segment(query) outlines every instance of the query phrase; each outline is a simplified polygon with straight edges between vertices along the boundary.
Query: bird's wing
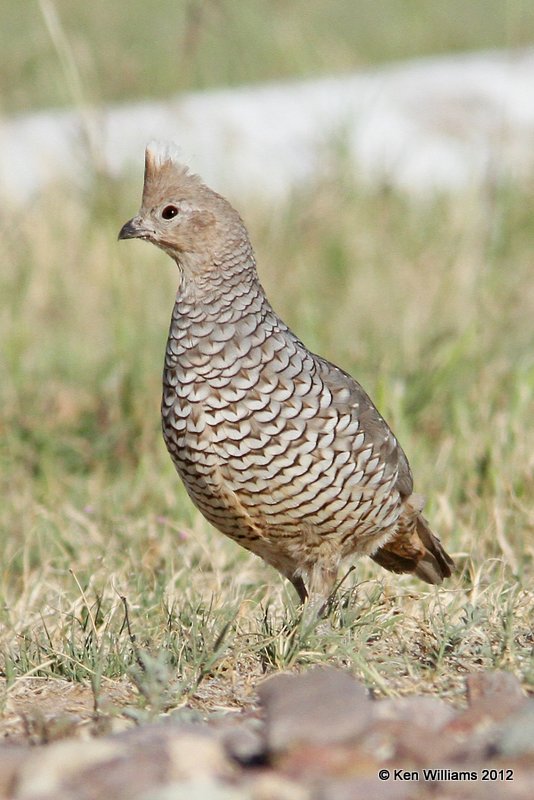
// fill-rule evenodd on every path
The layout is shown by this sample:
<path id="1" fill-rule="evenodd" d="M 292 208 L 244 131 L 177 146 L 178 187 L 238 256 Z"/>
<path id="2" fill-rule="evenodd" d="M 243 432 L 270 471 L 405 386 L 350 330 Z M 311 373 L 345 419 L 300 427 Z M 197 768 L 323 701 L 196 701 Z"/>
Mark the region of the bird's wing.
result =
<path id="1" fill-rule="evenodd" d="M 331 390 L 334 397 L 339 396 L 338 389 L 342 387 L 348 390 L 348 402 L 343 401 L 344 409 L 340 409 L 337 401 L 338 411 L 348 410 L 359 420 L 359 428 L 364 434 L 366 443 L 372 445 L 373 452 L 379 456 L 385 467 L 385 474 L 390 474 L 396 471 L 398 476 L 395 486 L 402 498 L 407 497 L 413 492 L 413 482 L 411 470 L 405 453 L 388 425 L 376 408 L 369 396 L 358 382 L 343 370 L 325 359 L 315 355 L 316 364 L 323 383 Z M 342 396 L 347 396 L 345 391 Z"/>

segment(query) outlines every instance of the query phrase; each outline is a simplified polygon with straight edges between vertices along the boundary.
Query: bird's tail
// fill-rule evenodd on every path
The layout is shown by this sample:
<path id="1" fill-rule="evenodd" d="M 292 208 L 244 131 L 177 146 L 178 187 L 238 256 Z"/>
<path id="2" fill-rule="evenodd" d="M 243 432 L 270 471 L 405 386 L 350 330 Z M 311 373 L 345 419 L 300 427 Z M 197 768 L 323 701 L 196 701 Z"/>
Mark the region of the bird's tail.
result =
<path id="1" fill-rule="evenodd" d="M 413 496 L 405 502 L 404 512 L 399 519 L 398 528 L 393 538 L 380 548 L 371 556 L 374 561 L 390 571 L 397 573 L 413 573 L 422 580 L 431 584 L 439 584 L 446 578 L 450 577 L 454 569 L 454 562 L 443 547 L 439 539 L 432 531 L 426 520 L 418 509 L 419 502 L 417 496 Z M 411 504 L 412 497 L 415 502 Z"/>

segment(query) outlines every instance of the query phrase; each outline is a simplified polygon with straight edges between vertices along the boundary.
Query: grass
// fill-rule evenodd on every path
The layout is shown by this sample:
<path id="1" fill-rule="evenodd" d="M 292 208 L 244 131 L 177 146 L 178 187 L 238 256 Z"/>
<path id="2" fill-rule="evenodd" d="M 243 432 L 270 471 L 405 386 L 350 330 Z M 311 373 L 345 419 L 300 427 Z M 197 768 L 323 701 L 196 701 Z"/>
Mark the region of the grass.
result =
<path id="1" fill-rule="evenodd" d="M 137 0 L 85 3 L 80 0 L 43 0 L 21 3 L 16 0 L 4 0 L 1 37 L 3 58 L 0 87 L 4 112 L 69 104 L 79 99 L 79 84 L 71 69 L 66 81 L 64 69 L 74 62 L 84 84 L 86 99 L 98 102 L 122 101 L 126 98 L 163 96 L 187 89 L 346 71 L 372 64 L 424 55 L 530 44 L 534 39 L 534 14 L 529 0 L 447 0 L 334 0 L 328 4 L 320 0 L 190 0 L 160 2 L 157 6 Z M 56 51 L 58 37 L 51 38 L 39 8 L 58 12 L 71 51 L 59 60 Z"/>
<path id="2" fill-rule="evenodd" d="M 162 444 L 159 420 L 161 365 L 177 273 L 165 255 L 138 243 L 117 244 L 117 229 L 137 210 L 142 167 L 136 177 L 116 183 L 103 177 L 83 196 L 67 186 L 51 187 L 28 208 L 6 210 L 2 219 L 0 291 L 0 660 L 6 708 L 19 683 L 55 679 L 89 687 L 96 709 L 110 687 L 128 685 L 127 714 L 140 720 L 189 703 L 205 710 L 253 703 L 255 683 L 266 673 L 324 663 L 344 664 L 379 694 L 391 695 L 422 691 L 460 699 L 467 671 L 502 668 L 514 671 L 526 687 L 533 688 L 533 507 L 534 286 L 531 275 L 534 185 L 503 186 L 417 202 L 394 190 L 348 183 L 340 166 L 339 179 L 306 186 L 282 207 L 243 209 L 257 252 L 262 280 L 275 307 L 309 346 L 343 366 L 360 379 L 390 421 L 408 453 L 430 517 L 460 567 L 458 573 L 438 590 L 361 561 L 342 586 L 327 623 L 311 624 L 300 616 L 291 589 L 270 569 L 212 530 L 189 503 Z M 420 37 L 395 37 L 402 5 L 391 1 L 387 20 L 377 18 L 377 3 L 360 3 L 360 24 L 342 30 L 362 43 L 356 51 L 333 24 L 317 49 L 312 38 L 270 61 L 256 57 L 250 80 L 335 68 L 344 69 L 378 59 L 465 46 L 500 44 L 490 13 L 477 29 L 465 22 L 479 4 L 458 4 L 458 14 L 447 17 L 450 33 L 419 25 Z M 56 2 L 79 75 L 78 94 L 109 99 L 143 93 L 155 72 L 154 93 L 215 83 L 224 49 L 204 58 L 210 31 L 204 28 L 187 76 L 171 81 L 166 46 L 153 49 L 149 69 L 126 86 L 123 71 L 112 70 L 107 58 L 119 59 L 114 49 L 87 57 L 107 78 L 88 83 L 80 47 L 110 35 L 119 54 L 133 31 L 150 30 L 140 3 L 121 28 L 108 5 Z M 50 69 L 38 69 L 47 89 L 21 68 L 22 79 L 4 95 L 8 109 L 68 100 L 67 81 L 52 81 Z M 199 19 L 231 19 L 235 4 L 174 5 L 169 14 L 200 14 Z M 508 36 L 517 44 L 529 35 L 527 21 L 515 38 L 526 5 L 505 3 Z M 234 34 L 247 41 L 265 6 L 258 1 L 245 5 Z M 323 4 L 308 2 L 309 15 L 301 22 L 319 35 Z M 415 25 L 419 3 L 402 4 L 405 25 Z M 226 81 L 243 80 L 228 55 Z M 38 16 L 32 21 L 33 45 L 43 35 Z M 36 63 L 51 64 L 48 39 Z M 284 13 L 278 5 L 268 25 L 281 25 Z M 334 42 L 341 42 L 339 62 L 330 54 Z M 443 5 L 431 2 L 424 6 L 436 16 Z M 88 33 L 78 39 L 82 16 Z"/>

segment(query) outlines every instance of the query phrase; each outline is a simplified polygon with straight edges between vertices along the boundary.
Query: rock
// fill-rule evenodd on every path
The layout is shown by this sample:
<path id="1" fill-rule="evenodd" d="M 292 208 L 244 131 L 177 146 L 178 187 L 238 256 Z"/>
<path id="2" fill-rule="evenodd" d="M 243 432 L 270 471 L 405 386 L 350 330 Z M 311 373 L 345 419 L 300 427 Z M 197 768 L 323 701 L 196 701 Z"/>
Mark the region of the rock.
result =
<path id="1" fill-rule="evenodd" d="M 233 770 L 225 755 L 222 744 L 214 738 L 200 734 L 183 733 L 185 734 L 172 736 L 167 744 L 171 762 L 170 774 L 174 777 L 193 777 L 199 774 L 214 776 L 221 778 L 227 778 L 232 776 Z"/>
<path id="2" fill-rule="evenodd" d="M 216 738 L 203 732 L 186 731 L 172 726 L 155 724 L 122 734 L 97 740 L 60 742 L 43 748 L 24 764 L 19 777 L 17 798 L 24 800 L 101 800 L 108 798 L 115 800 L 132 800 L 169 783 L 193 781 L 201 776 L 205 779 L 223 779 L 233 776 L 233 769 Z"/>
<path id="3" fill-rule="evenodd" d="M 302 745 L 291 748 L 288 752 L 277 757 L 276 766 L 286 775 L 296 780 L 300 780 L 309 783 L 316 783 L 327 776 L 337 778 L 351 777 L 357 775 L 373 775 L 377 773 L 380 764 L 373 755 L 367 752 L 363 743 L 328 745 Z"/>
<path id="4" fill-rule="evenodd" d="M 525 695 L 517 678 L 512 672 L 498 671 L 474 673 L 467 676 L 466 681 L 467 698 L 470 707 L 484 703 L 490 706 L 503 706 L 507 709 L 514 709 L 525 700 Z"/>
<path id="5" fill-rule="evenodd" d="M 317 667 L 302 675 L 278 674 L 260 684 L 258 692 L 266 713 L 266 734 L 268 751 L 276 753 L 298 744 L 334 744 L 355 739 L 365 730 L 373 716 L 373 706 L 366 689 L 348 673 L 331 668 Z"/>
<path id="6" fill-rule="evenodd" d="M 392 759 L 416 765 L 426 765 L 449 757 L 452 741 L 442 736 L 441 729 L 455 717 L 455 710 L 441 699 L 425 696 L 412 697 L 392 698 L 377 701 L 374 713 L 375 718 L 366 735 L 364 745 L 367 752 L 382 760 Z"/>
<path id="7" fill-rule="evenodd" d="M 163 787 L 157 787 L 149 789 L 141 795 L 137 796 L 137 800 L 251 800 L 251 796 L 243 787 L 226 786 L 219 783 L 212 778 L 201 776 L 184 781 L 174 782 Z M 102 796 L 102 800 L 115 800 L 114 796 Z"/>
<path id="8" fill-rule="evenodd" d="M 374 723 L 366 733 L 361 745 L 368 754 L 375 757 L 381 763 L 392 762 L 417 766 L 428 766 L 442 761 L 446 761 L 457 748 L 457 741 L 445 737 L 438 731 L 429 731 L 407 721 L 391 720 L 381 720 Z"/>
<path id="9" fill-rule="evenodd" d="M 69 740 L 45 746 L 33 752 L 32 757 L 24 762 L 18 776 L 16 797 L 22 800 L 35 800 L 43 798 L 64 798 L 64 787 L 72 781 L 79 780 L 80 775 L 98 771 L 106 764 L 122 755 L 122 748 L 117 742 L 106 740 L 91 740 L 83 742 L 76 740 Z M 80 793 L 80 800 L 88 795 Z"/>
<path id="10" fill-rule="evenodd" d="M 274 772 L 268 772 L 260 775 L 247 784 L 248 792 L 246 796 L 247 800 L 311 800 L 312 796 L 309 789 L 302 785 Z"/>
<path id="11" fill-rule="evenodd" d="M 15 784 L 16 777 L 24 762 L 33 752 L 27 747 L 8 745 L 0 745 L 0 798 L 9 797 L 13 796 L 13 788 Z"/>
<path id="12" fill-rule="evenodd" d="M 504 756 L 517 757 L 530 756 L 530 760 L 534 768 L 534 699 L 530 699 L 514 714 L 510 715 L 499 728 L 493 743 L 498 753 Z"/>
<path id="13" fill-rule="evenodd" d="M 356 800 L 360 798 L 367 800 L 402 800 L 415 798 L 414 785 L 409 782 L 391 781 L 380 781 L 377 776 L 372 777 L 360 777 L 349 780 L 327 781 L 314 792 L 313 800 Z"/>
<path id="14" fill-rule="evenodd" d="M 233 759 L 243 766 L 252 766 L 261 763 L 265 760 L 265 741 L 260 728 L 259 720 L 248 720 L 237 724 L 230 725 L 217 732 L 218 736 L 227 754 Z"/>
<path id="15" fill-rule="evenodd" d="M 393 720 L 409 722 L 422 730 L 429 731 L 438 731 L 455 716 L 454 708 L 441 699 L 429 696 L 414 696 L 410 697 L 388 698 L 375 703 L 375 718 L 379 720 Z"/>
<path id="16" fill-rule="evenodd" d="M 442 729 L 443 738 L 450 743 L 449 756 L 465 763 L 470 760 L 483 760 L 490 756 L 498 724 L 517 711 L 527 702 L 518 680 L 510 673 L 498 671 L 492 672 L 477 673 L 469 676 L 466 681 L 469 707 L 456 715 Z"/>

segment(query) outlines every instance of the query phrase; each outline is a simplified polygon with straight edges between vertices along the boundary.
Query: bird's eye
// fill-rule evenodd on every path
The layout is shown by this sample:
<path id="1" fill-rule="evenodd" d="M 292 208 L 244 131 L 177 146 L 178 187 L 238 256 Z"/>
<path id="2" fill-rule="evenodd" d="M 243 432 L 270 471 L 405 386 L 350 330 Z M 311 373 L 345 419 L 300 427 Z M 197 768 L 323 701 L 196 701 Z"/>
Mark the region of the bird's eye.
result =
<path id="1" fill-rule="evenodd" d="M 174 205 L 171 204 L 164 207 L 161 213 L 162 218 L 166 220 L 170 220 L 178 214 L 178 208 Z"/>

